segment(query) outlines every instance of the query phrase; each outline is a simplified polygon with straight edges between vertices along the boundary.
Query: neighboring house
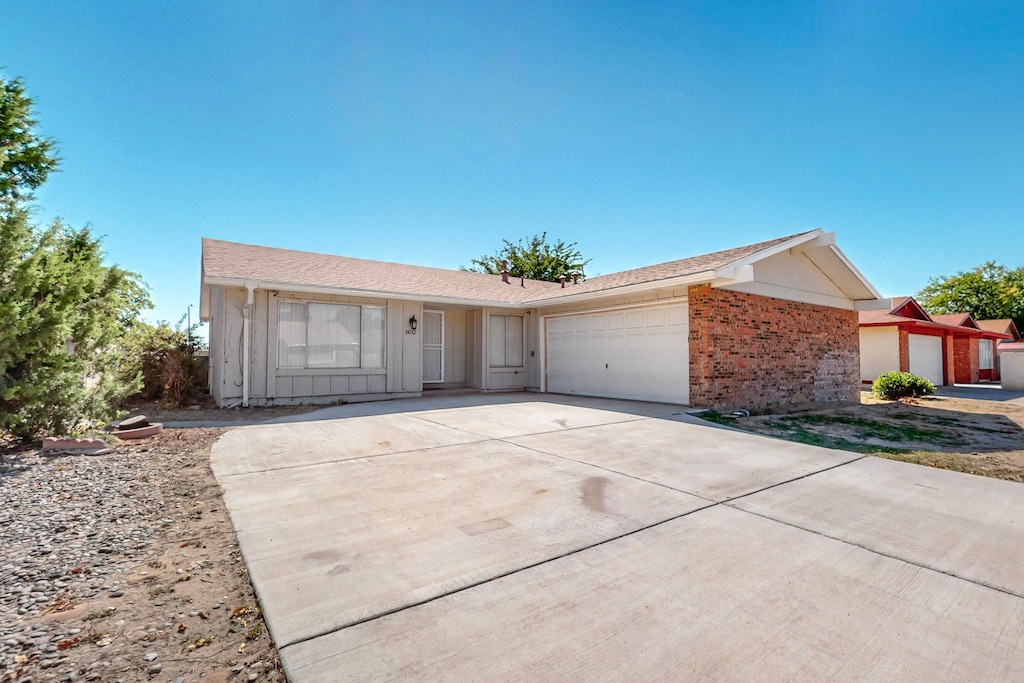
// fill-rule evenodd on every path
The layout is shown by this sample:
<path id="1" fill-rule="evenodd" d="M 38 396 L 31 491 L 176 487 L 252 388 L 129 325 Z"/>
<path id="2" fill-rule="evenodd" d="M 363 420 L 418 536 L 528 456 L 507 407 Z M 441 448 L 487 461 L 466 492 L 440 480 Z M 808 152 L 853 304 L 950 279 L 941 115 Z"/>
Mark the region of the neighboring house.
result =
<path id="1" fill-rule="evenodd" d="M 1022 337 L 1012 319 L 994 319 L 990 320 L 981 320 L 977 321 L 978 326 L 983 330 L 1009 336 L 1009 341 L 1021 341 Z M 981 370 L 981 379 L 987 379 L 999 381 L 1001 377 L 1000 371 L 1002 346 L 1005 342 L 1000 343 L 1000 340 L 996 340 L 994 352 L 994 361 L 992 370 L 987 375 L 984 369 Z"/>
<path id="2" fill-rule="evenodd" d="M 1024 342 L 1020 341 L 1012 341 L 999 344 L 1002 376 L 1002 389 L 1019 390 L 1024 390 Z"/>
<path id="3" fill-rule="evenodd" d="M 980 332 L 980 336 L 954 336 L 954 382 L 959 383 L 976 383 L 982 380 L 991 381 L 995 367 L 995 345 L 1006 335 L 984 329 L 967 313 L 932 315 L 933 319 L 939 322 Z"/>
<path id="4" fill-rule="evenodd" d="M 911 297 L 897 297 L 892 300 L 893 307 L 887 311 L 864 311 L 859 313 L 860 323 L 861 378 L 865 382 L 873 382 L 879 375 L 896 370 L 913 373 L 927 379 L 937 386 L 956 383 L 978 383 L 982 366 L 990 373 L 993 366 L 992 341 L 1006 337 L 1001 334 L 981 329 L 969 314 L 930 315 Z"/>
<path id="5" fill-rule="evenodd" d="M 332 402 L 415 396 L 432 387 L 468 387 L 483 390 L 524 390 L 657 401 L 709 407 L 765 409 L 858 399 L 857 311 L 879 305 L 880 295 L 836 246 L 833 234 L 816 230 L 757 244 L 583 280 L 559 283 L 374 261 L 204 239 L 202 249 L 201 319 L 209 322 L 213 395 L 219 405 Z"/>

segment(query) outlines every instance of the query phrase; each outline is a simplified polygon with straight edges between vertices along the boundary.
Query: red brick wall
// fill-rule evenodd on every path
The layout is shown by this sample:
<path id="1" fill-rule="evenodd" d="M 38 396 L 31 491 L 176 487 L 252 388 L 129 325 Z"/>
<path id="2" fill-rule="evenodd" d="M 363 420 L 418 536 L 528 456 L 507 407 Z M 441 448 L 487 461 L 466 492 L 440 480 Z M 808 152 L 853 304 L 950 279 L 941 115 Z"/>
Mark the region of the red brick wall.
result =
<path id="1" fill-rule="evenodd" d="M 910 372 L 909 338 L 909 334 L 907 330 L 900 328 L 899 331 L 899 370 L 902 372 Z"/>
<path id="2" fill-rule="evenodd" d="M 979 379 L 979 360 L 978 339 L 967 337 L 953 339 L 954 353 L 954 381 L 958 383 L 976 383 Z"/>
<path id="3" fill-rule="evenodd" d="M 690 405 L 720 409 L 742 408 L 758 411 L 778 410 L 824 402 L 858 401 L 860 385 L 858 316 L 856 312 L 736 292 L 701 285 L 689 287 L 690 332 Z"/>
<path id="4" fill-rule="evenodd" d="M 944 367 L 943 366 L 944 378 L 944 384 L 953 384 L 956 364 L 955 359 L 955 346 L 954 339 L 951 334 L 944 334 L 943 339 Z"/>

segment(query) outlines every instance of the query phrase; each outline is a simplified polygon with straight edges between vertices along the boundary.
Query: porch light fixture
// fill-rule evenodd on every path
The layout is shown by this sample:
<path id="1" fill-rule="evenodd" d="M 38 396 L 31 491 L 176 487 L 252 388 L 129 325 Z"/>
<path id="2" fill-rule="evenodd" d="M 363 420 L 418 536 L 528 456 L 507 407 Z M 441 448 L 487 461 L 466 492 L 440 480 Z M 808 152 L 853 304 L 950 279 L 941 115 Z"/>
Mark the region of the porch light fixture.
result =
<path id="1" fill-rule="evenodd" d="M 416 318 L 414 314 L 409 320 L 409 325 L 411 330 L 415 331 L 417 329 L 418 323 L 417 319 Z"/>

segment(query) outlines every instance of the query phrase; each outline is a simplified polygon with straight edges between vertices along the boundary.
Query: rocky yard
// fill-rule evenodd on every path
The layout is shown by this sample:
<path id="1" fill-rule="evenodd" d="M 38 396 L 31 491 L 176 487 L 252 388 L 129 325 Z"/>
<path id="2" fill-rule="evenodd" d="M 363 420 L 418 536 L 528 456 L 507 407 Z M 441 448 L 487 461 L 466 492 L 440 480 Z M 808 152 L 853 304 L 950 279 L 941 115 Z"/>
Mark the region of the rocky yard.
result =
<path id="1" fill-rule="evenodd" d="M 114 453 L 100 456 L 44 455 L 35 450 L 6 448 L 0 456 L 0 667 L 2 682 L 81 681 L 284 681 L 283 673 L 258 608 L 217 483 L 209 468 L 209 449 L 223 429 L 167 430 L 150 440 L 122 443 Z"/>

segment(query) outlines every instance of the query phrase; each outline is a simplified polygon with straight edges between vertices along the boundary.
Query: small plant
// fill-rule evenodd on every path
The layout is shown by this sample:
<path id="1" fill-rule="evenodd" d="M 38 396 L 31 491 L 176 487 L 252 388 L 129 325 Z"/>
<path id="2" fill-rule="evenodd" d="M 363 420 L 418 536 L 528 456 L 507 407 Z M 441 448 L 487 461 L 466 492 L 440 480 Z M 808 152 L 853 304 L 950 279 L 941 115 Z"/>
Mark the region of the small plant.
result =
<path id="1" fill-rule="evenodd" d="M 872 385 L 872 392 L 880 398 L 888 400 L 897 400 L 901 398 L 926 396 L 935 393 L 935 386 L 927 380 L 908 372 L 901 372 L 893 371 L 879 376 Z"/>

